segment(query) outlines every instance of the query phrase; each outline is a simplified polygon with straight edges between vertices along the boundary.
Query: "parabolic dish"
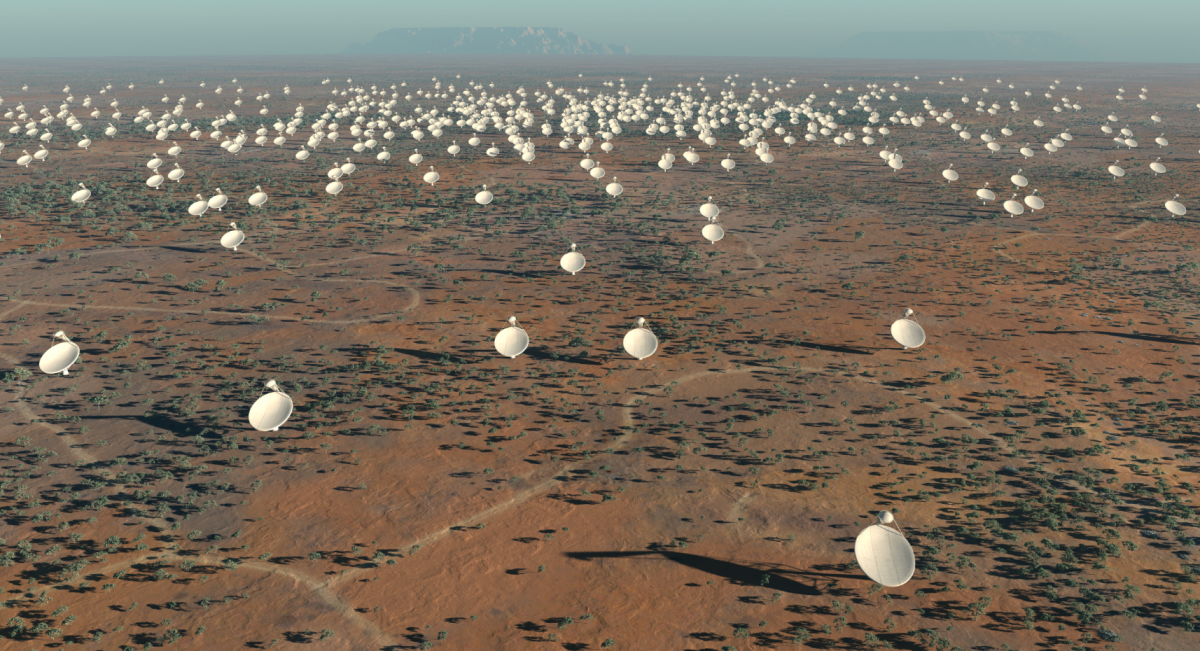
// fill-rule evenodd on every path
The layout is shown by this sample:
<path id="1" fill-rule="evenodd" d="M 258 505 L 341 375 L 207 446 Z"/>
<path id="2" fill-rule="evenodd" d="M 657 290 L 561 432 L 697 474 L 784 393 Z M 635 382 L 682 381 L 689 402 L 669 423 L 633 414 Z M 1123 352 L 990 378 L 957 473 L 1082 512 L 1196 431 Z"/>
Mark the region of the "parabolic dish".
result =
<path id="1" fill-rule="evenodd" d="M 560 260 L 560 264 L 563 269 L 573 274 L 583 269 L 586 265 L 586 261 L 583 255 L 575 251 L 571 251 L 564 255 Z"/>
<path id="2" fill-rule="evenodd" d="M 719 224 L 709 224 L 704 226 L 702 230 L 702 234 L 705 238 L 714 243 L 723 239 L 724 235 L 723 229 Z"/>
<path id="3" fill-rule="evenodd" d="M 514 326 L 510 326 L 500 331 L 495 338 L 495 345 L 496 349 L 500 354 L 510 358 L 514 358 L 520 355 L 527 349 L 529 342 L 529 338 L 526 332 L 521 328 Z"/>
<path id="4" fill-rule="evenodd" d="M 647 358 L 655 353 L 658 345 L 658 339 L 653 333 L 647 330 L 639 328 L 636 328 L 627 332 L 623 340 L 623 345 L 626 352 L 632 356 L 640 360 Z"/>
<path id="5" fill-rule="evenodd" d="M 1174 215 L 1177 216 L 1183 216 L 1186 212 L 1186 208 L 1179 201 L 1172 200 L 1165 203 L 1166 209 Z"/>
<path id="6" fill-rule="evenodd" d="M 286 422 L 292 413 L 293 405 L 292 399 L 283 393 L 271 392 L 260 397 L 252 406 L 249 413 L 249 423 L 258 431 L 275 431 Z"/>
<path id="7" fill-rule="evenodd" d="M 71 342 L 60 342 L 47 350 L 39 360 L 39 369 L 46 374 L 56 374 L 63 373 L 78 360 L 80 351 L 77 345 Z"/>
<path id="8" fill-rule="evenodd" d="M 924 344 L 926 339 L 925 333 L 922 327 L 914 321 L 907 319 L 901 319 L 894 322 L 891 326 L 891 334 L 896 341 L 907 349 L 916 348 Z"/>
<path id="9" fill-rule="evenodd" d="M 904 536 L 896 530 L 876 523 L 866 528 L 857 536 L 855 544 L 855 556 L 859 566 L 869 578 L 881 585 L 888 587 L 897 587 L 908 583 L 915 571 L 915 556 L 911 546 Z"/>
<path id="10" fill-rule="evenodd" d="M 237 230 L 230 231 L 223 235 L 220 242 L 225 248 L 234 249 L 245 240 L 244 232 Z"/>

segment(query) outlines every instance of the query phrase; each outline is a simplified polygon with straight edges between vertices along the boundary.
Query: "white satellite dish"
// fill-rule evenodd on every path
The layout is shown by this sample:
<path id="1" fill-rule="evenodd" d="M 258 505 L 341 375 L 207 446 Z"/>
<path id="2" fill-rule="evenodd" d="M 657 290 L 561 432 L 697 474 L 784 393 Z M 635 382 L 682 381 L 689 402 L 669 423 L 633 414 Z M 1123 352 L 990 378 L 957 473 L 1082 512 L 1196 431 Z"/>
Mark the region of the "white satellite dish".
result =
<path id="1" fill-rule="evenodd" d="M 959 176 L 958 172 L 953 170 L 953 164 L 949 164 L 951 165 L 945 170 L 943 170 L 942 175 L 948 182 L 952 182 L 958 180 Z"/>
<path id="2" fill-rule="evenodd" d="M 280 389 L 275 380 L 270 380 L 265 386 L 272 391 L 260 397 L 251 407 L 248 418 L 251 425 L 258 431 L 277 431 L 289 418 L 293 409 L 293 400 Z"/>
<path id="3" fill-rule="evenodd" d="M 222 193 L 221 189 L 217 188 L 217 194 L 210 198 L 207 203 L 209 207 L 221 211 L 222 207 L 228 202 L 228 197 Z"/>
<path id="4" fill-rule="evenodd" d="M 40 359 L 39 367 L 42 372 L 50 375 L 61 373 L 68 376 L 68 368 L 76 362 L 80 354 L 80 350 L 78 346 L 69 340 L 63 331 L 58 331 L 52 337 L 63 341 L 54 345 L 45 352 Z"/>
<path id="5" fill-rule="evenodd" d="M 190 205 L 188 209 L 189 214 L 193 216 L 201 216 L 208 210 L 209 204 L 201 195 L 197 194 L 196 196 L 197 200 Z"/>
<path id="6" fill-rule="evenodd" d="M 1149 166 L 1156 176 L 1160 174 L 1166 173 L 1167 169 L 1165 165 L 1160 162 L 1160 158 L 1155 161 L 1149 165 Z"/>
<path id="7" fill-rule="evenodd" d="M 1121 177 L 1125 176 L 1125 170 L 1118 165 L 1119 161 L 1115 161 L 1113 165 L 1109 166 L 1108 169 L 1109 173 L 1114 176 L 1114 180 Z"/>
<path id="8" fill-rule="evenodd" d="M 71 197 L 71 201 L 78 204 L 84 204 L 91 196 L 91 192 L 85 187 L 83 183 L 79 183 L 80 190 L 75 192 Z"/>
<path id="9" fill-rule="evenodd" d="M 623 340 L 623 347 L 626 352 L 640 361 L 654 354 L 658 346 L 658 339 L 645 325 L 645 319 L 640 317 L 637 320 L 637 327 L 626 333 Z"/>
<path id="10" fill-rule="evenodd" d="M 736 166 L 736 162 L 729 158 L 727 158 L 721 161 L 721 166 L 726 170 L 733 170 Z"/>
<path id="11" fill-rule="evenodd" d="M 585 257 L 580 253 L 576 251 L 576 244 L 573 243 L 570 245 L 571 251 L 562 256 L 560 261 L 560 265 L 564 270 L 569 272 L 574 275 L 585 267 L 586 263 Z"/>
<path id="12" fill-rule="evenodd" d="M 910 318 L 913 314 L 912 309 L 906 309 L 903 318 L 892 323 L 891 328 L 891 335 L 904 349 L 917 348 L 924 344 L 926 340 L 925 332 L 922 327 Z"/>
<path id="13" fill-rule="evenodd" d="M 1016 196 L 1015 192 L 1010 199 L 1005 201 L 1003 205 L 1004 209 L 1013 217 L 1020 215 L 1024 213 L 1024 207 L 1020 202 L 1016 200 Z"/>
<path id="14" fill-rule="evenodd" d="M 494 197 L 493 193 L 487 190 L 487 186 L 483 185 L 483 190 L 475 195 L 475 201 L 481 205 L 488 205 L 493 201 Z"/>
<path id="15" fill-rule="evenodd" d="M 1038 190 L 1034 189 L 1033 193 L 1024 197 L 1024 203 L 1031 209 L 1032 213 L 1044 208 L 1045 204 L 1043 200 L 1037 196 Z"/>
<path id="16" fill-rule="evenodd" d="M 606 186 L 606 192 L 610 195 L 614 197 L 619 196 L 623 191 L 623 186 L 616 181 L 618 180 L 614 177 L 612 182 Z"/>
<path id="17" fill-rule="evenodd" d="M 515 358 L 521 354 L 527 349 L 529 342 L 528 334 L 517 324 L 517 320 L 515 316 L 508 319 L 510 326 L 503 329 L 497 334 L 494 342 L 496 349 L 500 354 L 510 358 Z"/>
<path id="18" fill-rule="evenodd" d="M 333 181 L 326 186 L 325 190 L 327 193 L 335 196 L 344 188 L 344 184 L 338 181 Z"/>
<path id="19" fill-rule="evenodd" d="M 714 222 L 706 225 L 702 228 L 702 236 L 713 244 L 723 239 L 725 233 L 722 227 Z"/>
<path id="20" fill-rule="evenodd" d="M 268 201 L 268 196 L 261 188 L 261 186 L 255 185 L 255 191 L 248 199 L 248 203 L 254 207 L 260 207 Z"/>
<path id="21" fill-rule="evenodd" d="M 1017 174 L 1012 175 L 1010 178 L 1011 182 L 1016 186 L 1020 188 L 1026 187 L 1029 182 L 1027 178 L 1020 173 L 1024 170 L 1019 169 Z"/>
<path id="22" fill-rule="evenodd" d="M 434 185 L 436 181 L 440 179 L 440 174 L 436 172 L 431 165 L 430 171 L 426 173 L 423 177 L 424 182 Z"/>
<path id="23" fill-rule="evenodd" d="M 985 182 L 985 187 L 976 191 L 977 197 L 981 199 L 984 204 L 990 201 L 994 201 L 996 198 L 995 194 L 991 191 L 987 189 L 988 183 Z"/>
<path id="24" fill-rule="evenodd" d="M 707 202 L 701 206 L 699 210 L 702 216 L 710 220 L 718 215 L 721 209 L 711 202 L 712 197 L 710 196 Z"/>
<path id="25" fill-rule="evenodd" d="M 894 524 L 894 518 L 890 512 L 884 511 L 879 514 L 877 523 L 869 526 L 858 535 L 855 542 L 855 557 L 859 566 L 870 579 L 886 587 L 897 587 L 908 583 L 915 571 L 915 556 L 911 546 L 901 531 L 885 525 Z"/>
<path id="26" fill-rule="evenodd" d="M 245 234 L 237 227 L 236 222 L 231 222 L 230 226 L 232 230 L 223 235 L 220 241 L 221 245 L 229 249 L 236 251 L 238 246 L 245 240 Z"/>
<path id="27" fill-rule="evenodd" d="M 1173 215 L 1178 217 L 1186 214 L 1186 207 L 1181 203 L 1177 201 L 1178 195 L 1177 193 L 1174 198 L 1165 203 L 1165 208 Z"/>

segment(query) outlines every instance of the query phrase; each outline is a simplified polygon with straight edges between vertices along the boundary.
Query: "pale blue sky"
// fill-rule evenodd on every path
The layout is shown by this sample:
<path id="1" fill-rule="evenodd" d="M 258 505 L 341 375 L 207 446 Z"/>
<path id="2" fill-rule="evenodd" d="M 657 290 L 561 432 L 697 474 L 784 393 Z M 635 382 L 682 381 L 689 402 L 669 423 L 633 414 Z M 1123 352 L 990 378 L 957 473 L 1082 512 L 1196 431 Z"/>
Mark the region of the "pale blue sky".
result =
<path id="1" fill-rule="evenodd" d="M 347 2 L 300 0 L 208 0 L 184 4 L 121 0 L 60 0 L 12 3 L 4 8 L 4 34 L 0 41 L 0 57 L 57 56 L 123 56 L 309 54 L 339 53 L 351 42 L 367 42 L 379 31 L 393 27 L 556 26 L 595 41 L 627 46 L 636 54 L 655 55 L 782 56 L 849 56 L 830 49 L 859 31 L 913 30 L 1055 31 L 1127 61 L 1200 62 L 1200 0 L 1007 0 L 1000 2 L 937 0 L 748 0 L 600 0 L 585 3 L 566 0 L 458 0 L 440 1 L 354 0 Z"/>

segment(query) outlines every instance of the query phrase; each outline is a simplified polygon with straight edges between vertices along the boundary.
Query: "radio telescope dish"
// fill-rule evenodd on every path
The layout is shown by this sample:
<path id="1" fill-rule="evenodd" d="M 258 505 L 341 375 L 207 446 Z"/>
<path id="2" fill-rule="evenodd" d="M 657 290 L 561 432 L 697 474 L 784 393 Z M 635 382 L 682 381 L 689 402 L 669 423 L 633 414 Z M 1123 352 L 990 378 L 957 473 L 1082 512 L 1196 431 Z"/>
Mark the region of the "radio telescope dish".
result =
<path id="1" fill-rule="evenodd" d="M 1005 201 L 1003 205 L 1004 209 L 1014 217 L 1023 214 L 1024 210 L 1024 206 L 1018 201 L 1016 201 L 1016 194 L 1013 194 L 1010 200 Z"/>
<path id="2" fill-rule="evenodd" d="M 714 244 L 724 238 L 724 231 L 722 227 L 715 223 L 709 223 L 702 228 L 702 236 L 713 244 Z"/>
<path id="3" fill-rule="evenodd" d="M 574 275 L 585 267 L 586 263 L 585 257 L 580 253 L 576 251 L 576 245 L 572 243 L 570 252 L 566 253 L 560 260 L 560 265 L 564 270 L 569 272 Z"/>
<path id="4" fill-rule="evenodd" d="M 1114 176 L 1114 180 L 1117 178 L 1123 177 L 1125 174 L 1125 170 L 1118 165 L 1119 161 L 1115 161 L 1113 165 L 1109 166 L 1108 169 L 1109 173 Z"/>
<path id="5" fill-rule="evenodd" d="M 915 556 L 911 546 L 902 532 L 885 525 L 894 524 L 894 517 L 890 512 L 884 511 L 879 514 L 878 522 L 864 529 L 857 537 L 855 543 L 855 557 L 859 566 L 870 579 L 886 587 L 897 587 L 908 583 L 915 571 Z"/>
<path id="6" fill-rule="evenodd" d="M 271 380 L 265 386 L 272 391 L 260 397 L 251 407 L 248 418 L 251 425 L 258 431 L 277 431 L 289 418 L 293 409 L 293 400 L 279 388 L 275 380 Z"/>
<path id="7" fill-rule="evenodd" d="M 1174 198 L 1165 203 L 1165 208 L 1173 215 L 1178 217 L 1186 214 L 1186 208 L 1184 205 L 1177 201 L 1178 195 L 1177 193 Z"/>
<path id="8" fill-rule="evenodd" d="M 948 182 L 952 182 L 958 180 L 959 176 L 958 172 L 953 170 L 953 163 L 947 169 L 942 171 L 942 175 Z"/>
<path id="9" fill-rule="evenodd" d="M 990 201 L 994 201 L 996 199 L 995 194 L 991 191 L 987 189 L 988 183 L 985 182 L 985 187 L 976 191 L 977 197 L 981 199 L 984 204 Z"/>
<path id="10" fill-rule="evenodd" d="M 327 193 L 335 196 L 344 188 L 344 184 L 338 181 L 333 181 L 326 186 L 325 190 Z"/>
<path id="11" fill-rule="evenodd" d="M 606 173 L 602 167 L 596 166 L 589 171 L 589 175 L 593 178 L 598 180 L 603 177 Z"/>
<path id="12" fill-rule="evenodd" d="M 736 162 L 729 158 L 727 158 L 721 161 L 721 166 L 726 170 L 733 170 L 736 166 Z"/>
<path id="13" fill-rule="evenodd" d="M 255 191 L 248 199 L 248 203 L 254 207 L 260 207 L 268 201 L 268 195 L 262 191 L 261 186 L 255 185 Z"/>
<path id="14" fill-rule="evenodd" d="M 1019 169 L 1017 174 L 1010 177 L 1012 183 L 1019 188 L 1027 187 L 1029 180 L 1020 173 L 1024 170 Z"/>
<path id="15" fill-rule="evenodd" d="M 922 327 L 910 318 L 914 312 L 910 309 L 906 309 L 903 318 L 892 323 L 891 328 L 891 335 L 904 349 L 917 348 L 924 344 L 926 339 L 925 333 Z"/>
<path id="16" fill-rule="evenodd" d="M 483 190 L 475 195 L 475 201 L 481 205 L 488 205 L 494 200 L 494 194 L 487 190 L 487 186 L 483 185 Z"/>
<path id="17" fill-rule="evenodd" d="M 509 317 L 508 322 L 512 325 L 501 330 L 497 335 L 494 342 L 497 351 L 502 355 L 514 359 L 527 349 L 529 342 L 528 334 L 517 324 L 516 317 Z"/>
<path id="18" fill-rule="evenodd" d="M 623 347 L 626 352 L 640 361 L 654 354 L 658 346 L 658 339 L 645 325 L 645 319 L 640 317 L 637 320 L 637 327 L 627 332 L 623 340 Z"/>
<path id="19" fill-rule="evenodd" d="M 196 196 L 197 200 L 190 205 L 188 209 L 189 214 L 193 216 L 201 216 L 208 210 L 209 206 L 208 202 L 201 197 L 198 193 Z"/>
<path id="20" fill-rule="evenodd" d="M 436 172 L 431 165 L 430 171 L 426 173 L 423 177 L 424 182 L 434 185 L 436 181 L 440 179 L 440 174 Z"/>
<path id="21" fill-rule="evenodd" d="M 1160 158 L 1153 162 L 1149 166 L 1156 176 L 1160 174 L 1166 173 L 1167 169 L 1165 165 L 1160 162 Z"/>
<path id="22" fill-rule="evenodd" d="M 620 195 L 623 191 L 623 186 L 617 182 L 617 180 L 614 176 L 613 182 L 606 186 L 606 192 L 611 196 L 615 197 Z"/>
<path id="23" fill-rule="evenodd" d="M 71 197 L 71 201 L 83 205 L 91 196 L 91 192 L 81 183 L 79 183 L 80 190 L 75 192 Z"/>
<path id="24" fill-rule="evenodd" d="M 1025 196 L 1023 202 L 1031 209 L 1032 213 L 1044 208 L 1045 204 L 1043 200 L 1037 196 L 1038 189 L 1035 189 L 1032 194 Z"/>
<path id="25" fill-rule="evenodd" d="M 708 197 L 708 202 L 702 205 L 699 210 L 702 216 L 710 220 L 719 214 L 720 210 L 716 205 L 711 202 L 712 196 Z"/>
<path id="26" fill-rule="evenodd" d="M 167 178 L 178 183 L 180 179 L 184 176 L 185 170 L 175 163 L 174 168 L 168 173 Z"/>
<path id="27" fill-rule="evenodd" d="M 232 230 L 223 235 L 220 241 L 221 245 L 229 249 L 236 251 L 238 246 L 245 240 L 244 232 L 240 231 L 235 222 L 231 222 L 230 226 Z"/>
<path id="28" fill-rule="evenodd" d="M 44 373 L 53 375 L 60 373 L 67 376 L 69 367 L 76 362 L 80 354 L 80 350 L 78 346 L 69 340 L 63 331 L 58 331 L 52 337 L 63 341 L 54 345 L 43 354 L 39 362 L 39 368 Z"/>
<path id="29" fill-rule="evenodd" d="M 217 194 L 212 197 L 208 200 L 208 204 L 209 208 L 214 208 L 221 212 L 222 207 L 227 203 L 228 197 L 222 193 L 221 189 L 217 187 Z"/>

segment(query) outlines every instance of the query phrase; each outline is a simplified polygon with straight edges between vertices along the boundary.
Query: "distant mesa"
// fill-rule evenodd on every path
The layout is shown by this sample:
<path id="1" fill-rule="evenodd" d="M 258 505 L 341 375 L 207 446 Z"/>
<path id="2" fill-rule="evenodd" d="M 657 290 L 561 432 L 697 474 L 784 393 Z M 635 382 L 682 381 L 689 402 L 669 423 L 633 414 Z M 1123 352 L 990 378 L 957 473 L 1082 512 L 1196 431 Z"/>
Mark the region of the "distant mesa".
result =
<path id="1" fill-rule="evenodd" d="M 398 28 L 380 32 L 370 42 L 363 44 L 351 44 L 344 53 L 361 55 L 390 54 L 629 54 L 629 48 L 596 43 L 556 27 L 464 27 L 460 28 Z"/>
<path id="2" fill-rule="evenodd" d="M 996 61 L 1059 61 L 1076 62 L 1109 60 L 1104 54 L 1071 38 L 1056 32 L 1042 31 L 1001 32 L 993 31 L 922 31 L 898 32 L 861 32 L 844 41 L 830 52 L 828 56 L 870 59 L 906 59 Z"/>

